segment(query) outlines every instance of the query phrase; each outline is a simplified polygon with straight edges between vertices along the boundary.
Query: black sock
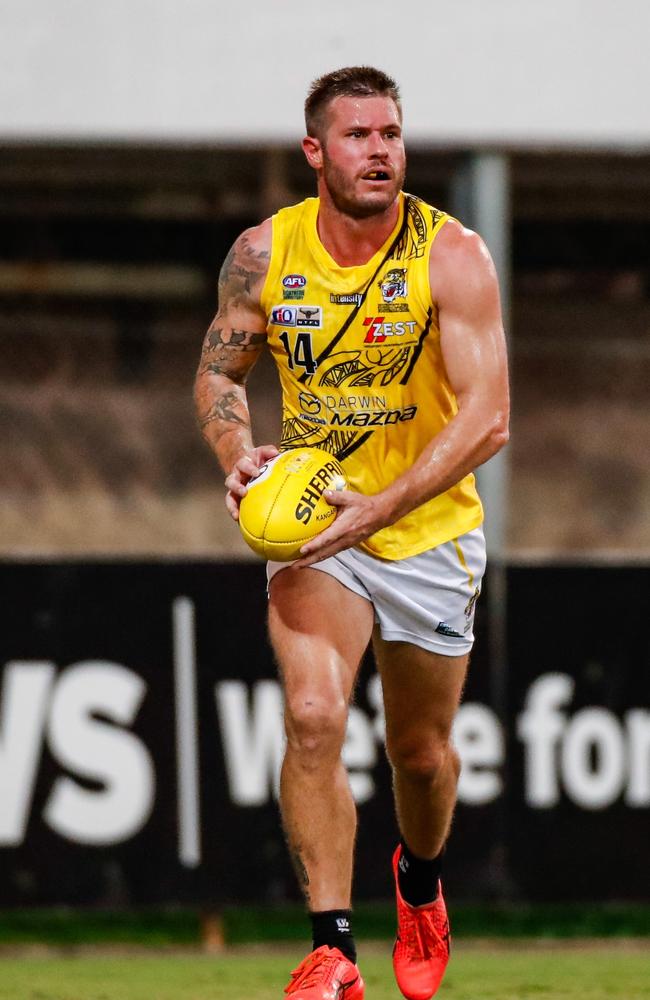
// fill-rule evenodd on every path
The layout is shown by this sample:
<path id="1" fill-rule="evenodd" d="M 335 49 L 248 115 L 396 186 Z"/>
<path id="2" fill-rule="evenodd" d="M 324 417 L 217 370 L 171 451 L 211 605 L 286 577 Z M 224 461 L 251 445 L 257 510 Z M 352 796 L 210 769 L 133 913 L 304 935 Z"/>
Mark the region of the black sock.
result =
<path id="1" fill-rule="evenodd" d="M 312 924 L 313 946 L 314 950 L 323 945 L 339 949 L 351 962 L 356 963 L 356 949 L 352 932 L 352 911 L 348 909 L 339 909 L 310 913 Z"/>
<path id="2" fill-rule="evenodd" d="M 442 852 L 435 858 L 431 860 L 419 858 L 413 854 L 402 838 L 401 843 L 401 853 L 398 865 L 398 880 L 400 892 L 404 900 L 413 906 L 420 906 L 434 901 L 438 893 L 438 881 L 440 877 L 442 864 Z"/>

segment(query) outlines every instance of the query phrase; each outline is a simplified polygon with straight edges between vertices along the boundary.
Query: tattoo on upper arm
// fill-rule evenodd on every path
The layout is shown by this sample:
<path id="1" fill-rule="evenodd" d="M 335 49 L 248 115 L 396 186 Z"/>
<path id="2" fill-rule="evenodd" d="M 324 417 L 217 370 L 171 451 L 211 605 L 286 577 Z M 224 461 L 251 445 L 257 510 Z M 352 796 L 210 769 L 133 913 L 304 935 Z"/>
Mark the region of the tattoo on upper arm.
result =
<path id="1" fill-rule="evenodd" d="M 265 323 L 258 296 L 267 271 L 270 254 L 269 250 L 258 250 L 253 247 L 248 236 L 244 233 L 235 243 L 229 252 L 222 266 L 219 278 L 219 310 L 205 337 L 201 358 L 200 373 L 221 374 L 241 384 L 266 341 L 266 332 L 235 328 L 230 323 L 249 315 L 259 315 L 260 325 L 264 327 Z"/>
<path id="2" fill-rule="evenodd" d="M 247 235 L 243 234 L 235 243 L 227 255 L 221 269 L 219 279 L 219 301 L 223 304 L 225 300 L 234 301 L 244 299 L 253 293 L 255 285 L 260 283 L 267 271 L 270 254 L 269 250 L 257 250 L 253 248 Z"/>
<path id="3" fill-rule="evenodd" d="M 236 251 L 236 244 L 234 244 L 228 252 L 222 264 L 219 275 L 218 284 L 219 298 L 224 293 L 230 280 L 231 270 L 234 264 Z"/>

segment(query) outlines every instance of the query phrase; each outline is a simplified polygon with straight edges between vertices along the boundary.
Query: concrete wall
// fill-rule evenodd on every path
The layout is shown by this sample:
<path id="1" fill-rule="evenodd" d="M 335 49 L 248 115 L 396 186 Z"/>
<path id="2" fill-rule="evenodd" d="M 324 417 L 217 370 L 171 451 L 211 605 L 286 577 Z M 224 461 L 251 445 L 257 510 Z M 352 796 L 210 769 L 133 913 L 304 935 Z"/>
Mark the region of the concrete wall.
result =
<path id="1" fill-rule="evenodd" d="M 650 63 L 646 52 L 650 29 L 650 4 L 645 0 L 472 0 L 327 0 L 251 0 L 247 3 L 217 0 L 5 0 L 0 5 L 0 139 L 99 139 L 206 142 L 293 141 L 302 134 L 301 105 L 308 82 L 318 74 L 341 65 L 370 61 L 396 75 L 403 87 L 409 140 L 445 145 L 468 144 L 589 146 L 650 148 L 650 116 L 646 107 L 650 86 Z"/>

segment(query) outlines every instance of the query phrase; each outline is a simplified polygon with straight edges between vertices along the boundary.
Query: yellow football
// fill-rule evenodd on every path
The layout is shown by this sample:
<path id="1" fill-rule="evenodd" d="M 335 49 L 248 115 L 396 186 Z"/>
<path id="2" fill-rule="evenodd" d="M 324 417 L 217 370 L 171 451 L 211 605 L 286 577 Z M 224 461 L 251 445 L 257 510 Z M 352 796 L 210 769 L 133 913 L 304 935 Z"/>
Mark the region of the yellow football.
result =
<path id="1" fill-rule="evenodd" d="M 303 448 L 282 452 L 263 466 L 258 475 L 247 484 L 248 490 L 240 503 L 239 524 L 244 539 L 257 554 L 274 561 L 290 561 L 298 558 L 301 546 L 325 529 L 335 519 L 337 508 L 327 503 L 323 496 L 325 490 L 343 490 L 346 484 L 343 468 L 333 455 L 319 448 Z"/>

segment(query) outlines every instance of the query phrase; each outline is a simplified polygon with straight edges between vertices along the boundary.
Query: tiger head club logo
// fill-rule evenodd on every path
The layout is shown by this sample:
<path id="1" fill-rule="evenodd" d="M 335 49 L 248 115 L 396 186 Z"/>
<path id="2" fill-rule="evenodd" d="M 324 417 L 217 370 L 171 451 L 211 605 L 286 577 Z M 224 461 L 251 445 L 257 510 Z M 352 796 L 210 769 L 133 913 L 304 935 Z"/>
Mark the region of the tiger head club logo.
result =
<path id="1" fill-rule="evenodd" d="M 407 294 L 407 283 L 406 278 L 407 270 L 404 268 L 393 268 L 385 274 L 385 276 L 378 283 L 382 296 L 384 302 L 389 304 L 398 298 L 405 298 Z"/>

